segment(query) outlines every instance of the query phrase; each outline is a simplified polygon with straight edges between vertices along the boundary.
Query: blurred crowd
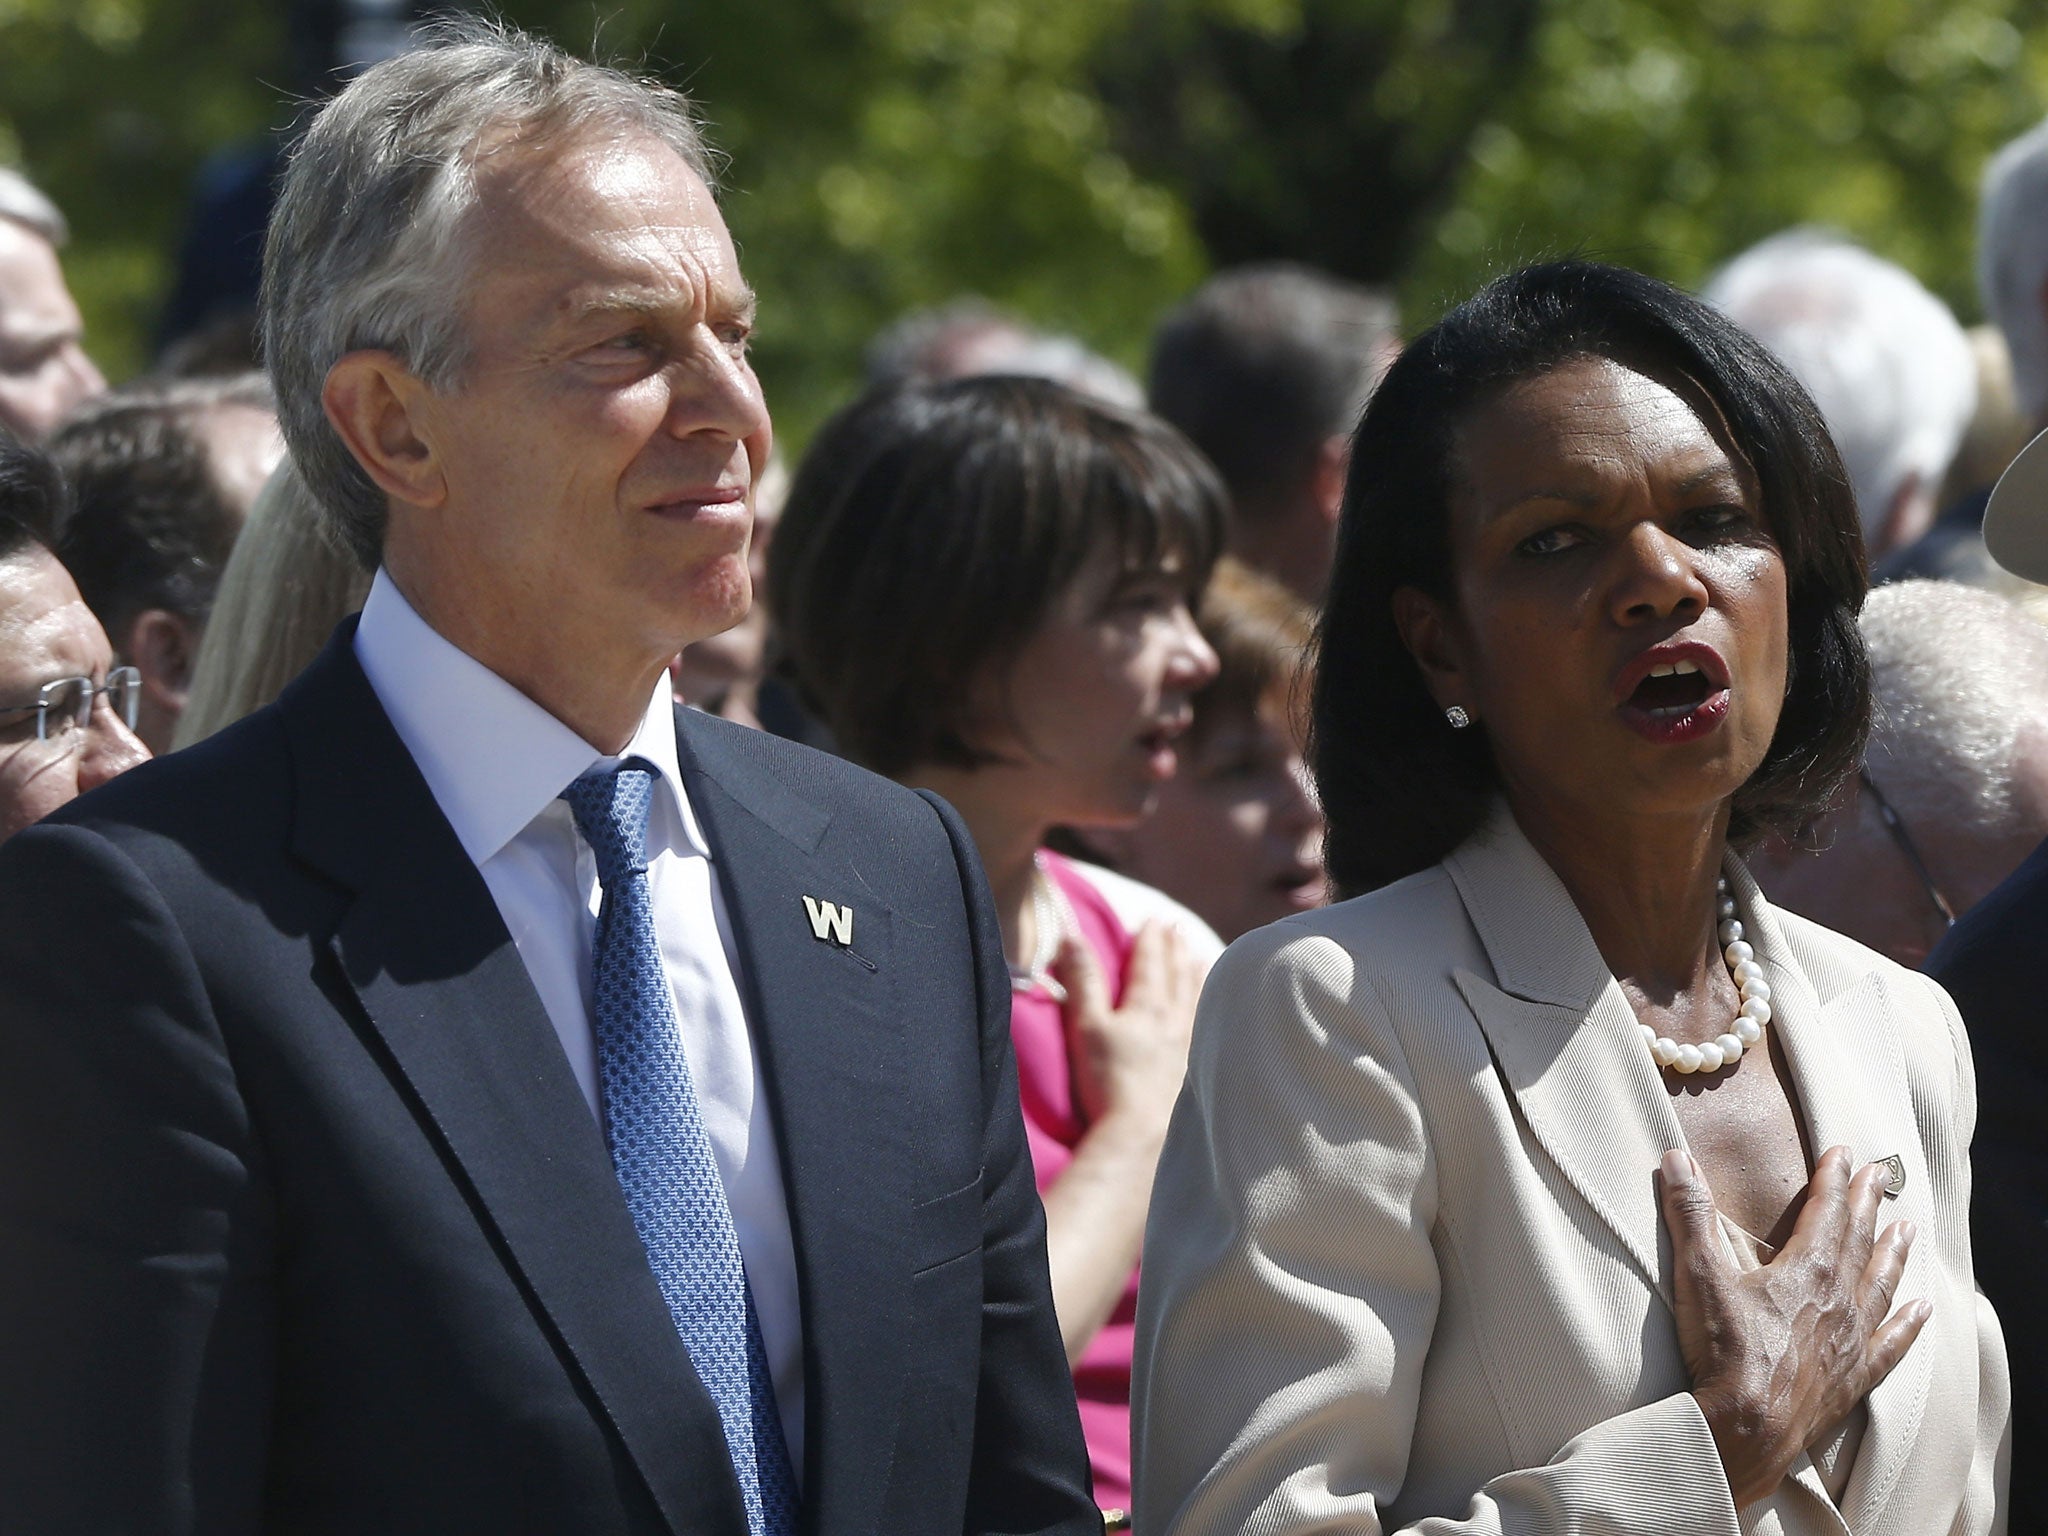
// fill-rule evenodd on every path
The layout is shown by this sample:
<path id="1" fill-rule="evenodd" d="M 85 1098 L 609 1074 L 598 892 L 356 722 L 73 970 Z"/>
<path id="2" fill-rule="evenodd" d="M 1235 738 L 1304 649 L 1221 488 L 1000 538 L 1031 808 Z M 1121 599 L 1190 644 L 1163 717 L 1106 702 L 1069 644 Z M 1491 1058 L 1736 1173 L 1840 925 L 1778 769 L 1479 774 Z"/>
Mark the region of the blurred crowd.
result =
<path id="1" fill-rule="evenodd" d="M 1356 423 L 1403 346 L 1403 319 L 1387 292 L 1279 260 L 1217 272 L 1157 322 L 1143 376 L 974 295 L 900 318 L 868 346 L 864 388 L 789 462 L 771 459 L 752 487 L 751 604 L 737 622 L 673 657 L 674 701 L 937 793 L 960 814 L 992 893 L 1009 970 L 1017 1089 L 1045 1218 L 1052 1293 L 1102 1506 L 1131 1505 L 1132 1385 L 1141 1238 L 1205 974 L 1225 946 L 1268 923 L 1330 903 L 1310 720 L 1318 623 L 1338 549 Z M 1915 969 L 2048 838 L 2048 589 L 2009 573 L 1988 553 L 1983 524 L 1994 483 L 2048 418 L 2048 123 L 2000 152 L 1984 174 L 1978 260 L 1986 324 L 1969 330 L 1908 271 L 1825 229 L 1789 229 L 1728 260 L 1700 295 L 1779 358 L 1816 404 L 1846 468 L 1873 586 L 1859 618 L 1873 685 L 1873 724 L 1859 768 L 1824 808 L 1748 857 L 1767 898 Z M 0 168 L 0 840 L 145 761 L 188 749 L 271 704 L 365 604 L 378 558 L 335 513 L 332 469 L 294 463 L 246 313 L 200 316 L 147 375 L 108 384 L 65 282 L 63 192 Z M 2029 1314 L 2042 1237 L 2035 1156 L 1980 1163 L 1978 1278 L 2007 1321 L 2020 1438 L 2040 1430 L 2048 1334 Z M 2014 1460 L 2012 1529 L 2042 1505 L 2038 1466 Z M 2030 1047 L 1976 1038 L 1980 1079 L 2033 1069 L 2001 1053 Z"/>

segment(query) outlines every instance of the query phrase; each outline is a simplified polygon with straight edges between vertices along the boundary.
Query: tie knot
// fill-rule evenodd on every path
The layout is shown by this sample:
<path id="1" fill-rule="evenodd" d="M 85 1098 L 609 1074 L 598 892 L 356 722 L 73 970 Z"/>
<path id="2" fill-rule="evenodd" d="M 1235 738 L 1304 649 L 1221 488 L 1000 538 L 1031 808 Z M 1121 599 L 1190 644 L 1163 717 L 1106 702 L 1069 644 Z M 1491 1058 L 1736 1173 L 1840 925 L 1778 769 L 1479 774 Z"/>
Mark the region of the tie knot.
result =
<path id="1" fill-rule="evenodd" d="M 646 865 L 646 831 L 657 770 L 644 759 L 630 758 L 608 773 L 588 775 L 573 781 L 559 796 L 568 803 L 578 828 L 594 853 L 601 885 L 609 891 L 621 876 L 644 872 Z"/>

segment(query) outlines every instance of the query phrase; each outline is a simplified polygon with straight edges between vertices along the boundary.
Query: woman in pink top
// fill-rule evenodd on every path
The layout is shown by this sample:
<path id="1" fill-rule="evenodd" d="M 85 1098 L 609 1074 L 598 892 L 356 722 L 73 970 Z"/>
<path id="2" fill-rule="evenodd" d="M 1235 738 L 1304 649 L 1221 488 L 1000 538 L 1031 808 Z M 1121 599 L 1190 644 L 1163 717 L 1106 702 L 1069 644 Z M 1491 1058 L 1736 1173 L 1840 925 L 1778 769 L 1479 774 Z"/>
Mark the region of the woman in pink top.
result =
<path id="1" fill-rule="evenodd" d="M 789 669 L 848 755 L 893 778 L 941 792 L 964 816 L 986 869 L 1013 975 L 1012 1023 L 1024 1115 L 1046 1217 L 1053 1292 L 1081 1406 L 1099 1501 L 1112 1511 L 1129 1506 L 1131 1338 L 1138 1253 L 1158 1150 L 1185 1068 L 1188 1034 L 1203 967 L 1173 926 L 1155 922 L 1129 933 L 1086 870 L 1042 848 L 1052 827 L 1135 824 L 1177 767 L 1176 745 L 1217 662 L 1189 612 L 1222 545 L 1227 501 L 1213 470 L 1172 426 L 1038 379 L 980 378 L 891 388 L 867 396 L 822 428 L 793 484 L 769 563 L 769 598 Z"/>

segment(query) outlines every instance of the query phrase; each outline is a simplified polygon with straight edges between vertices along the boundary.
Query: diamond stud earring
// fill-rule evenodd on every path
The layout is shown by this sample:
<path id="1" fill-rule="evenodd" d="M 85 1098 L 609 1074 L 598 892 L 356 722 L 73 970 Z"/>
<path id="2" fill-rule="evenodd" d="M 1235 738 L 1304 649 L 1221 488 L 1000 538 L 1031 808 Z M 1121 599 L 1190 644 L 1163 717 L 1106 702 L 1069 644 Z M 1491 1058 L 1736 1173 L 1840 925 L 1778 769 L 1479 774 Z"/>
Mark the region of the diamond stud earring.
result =
<path id="1" fill-rule="evenodd" d="M 1452 705 L 1445 709 L 1444 715 L 1451 728 L 1455 730 L 1464 730 L 1472 724 L 1471 716 L 1462 706 Z"/>

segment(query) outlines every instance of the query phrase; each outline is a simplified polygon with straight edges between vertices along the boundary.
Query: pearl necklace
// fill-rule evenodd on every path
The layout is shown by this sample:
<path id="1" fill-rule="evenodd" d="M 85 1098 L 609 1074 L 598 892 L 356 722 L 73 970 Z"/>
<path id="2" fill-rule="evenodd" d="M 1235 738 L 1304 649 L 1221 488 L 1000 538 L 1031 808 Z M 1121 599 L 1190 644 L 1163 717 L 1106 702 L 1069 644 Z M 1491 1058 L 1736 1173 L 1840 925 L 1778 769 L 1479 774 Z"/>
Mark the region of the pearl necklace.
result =
<path id="1" fill-rule="evenodd" d="M 1682 1073 L 1713 1072 L 1738 1061 L 1745 1050 L 1760 1042 L 1763 1026 L 1771 1020 L 1770 989 L 1752 946 L 1747 941 L 1725 878 L 1717 886 L 1718 935 L 1723 947 L 1723 956 L 1742 999 L 1742 1007 L 1729 1032 L 1702 1044 L 1681 1044 L 1658 1034 L 1648 1025 L 1638 1025 L 1645 1043 L 1657 1065 Z"/>

